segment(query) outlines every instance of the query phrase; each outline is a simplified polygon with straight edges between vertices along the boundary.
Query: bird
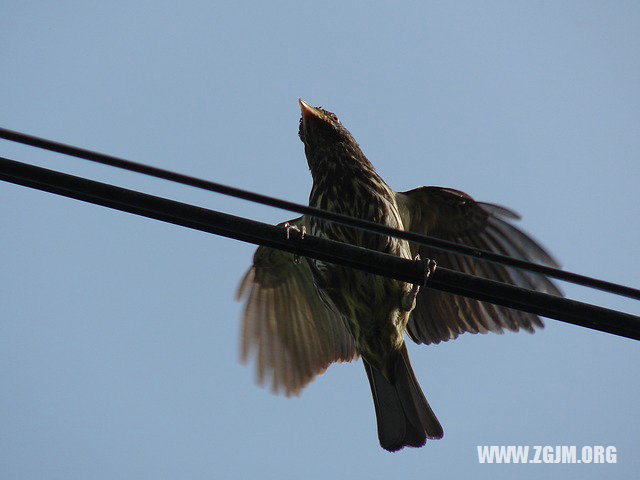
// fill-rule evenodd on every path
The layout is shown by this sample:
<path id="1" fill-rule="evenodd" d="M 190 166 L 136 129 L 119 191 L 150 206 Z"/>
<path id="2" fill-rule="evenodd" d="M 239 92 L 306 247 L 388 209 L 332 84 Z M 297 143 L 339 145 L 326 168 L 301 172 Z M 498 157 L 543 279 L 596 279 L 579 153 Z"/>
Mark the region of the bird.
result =
<path id="1" fill-rule="evenodd" d="M 443 429 L 427 400 L 413 371 L 406 345 L 406 335 L 417 344 L 435 344 L 454 339 L 464 332 L 480 333 L 524 330 L 531 333 L 544 325 L 536 315 L 414 285 L 401 281 L 261 246 L 255 252 L 252 264 L 240 283 L 237 298 L 245 301 L 242 319 L 240 357 L 245 362 L 255 355 L 258 384 L 271 383 L 272 392 L 298 396 L 306 385 L 335 362 L 347 362 L 362 358 L 373 398 L 379 442 L 382 448 L 392 452 L 408 447 L 421 447 L 430 439 L 442 439 Z M 313 181 L 309 199 L 310 206 L 379 223 L 397 229 L 415 232 L 558 268 L 558 262 L 535 240 L 512 224 L 521 217 L 510 209 L 491 203 L 478 202 L 466 193 L 451 188 L 425 186 L 402 192 L 392 190 L 379 175 L 354 138 L 334 113 L 299 99 L 301 114 L 298 131 Z M 343 242 L 412 260 L 434 260 L 436 265 L 546 293 L 562 295 L 556 285 L 545 276 L 489 263 L 332 222 L 304 214 L 279 225 L 306 234 Z"/>

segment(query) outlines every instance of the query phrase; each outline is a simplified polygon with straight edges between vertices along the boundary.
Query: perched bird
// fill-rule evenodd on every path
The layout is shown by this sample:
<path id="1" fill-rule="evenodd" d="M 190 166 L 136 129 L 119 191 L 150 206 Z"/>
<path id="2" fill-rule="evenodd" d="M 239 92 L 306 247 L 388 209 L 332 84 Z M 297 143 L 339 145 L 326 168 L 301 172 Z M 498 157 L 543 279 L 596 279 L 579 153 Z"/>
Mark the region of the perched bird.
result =
<path id="1" fill-rule="evenodd" d="M 243 322 L 241 354 L 243 361 L 256 351 L 258 380 L 261 384 L 269 379 L 275 392 L 283 390 L 286 395 L 298 395 L 303 387 L 332 363 L 362 358 L 372 391 L 380 444 L 385 450 L 396 451 L 406 446 L 421 447 L 429 439 L 441 439 L 443 430 L 427 401 L 413 372 L 405 343 L 405 331 L 415 343 L 435 344 L 452 339 L 465 332 L 478 333 L 526 330 L 532 333 L 543 324 L 537 316 L 454 295 L 414 286 L 404 282 L 308 258 L 297 259 L 291 254 L 261 246 L 255 253 L 252 265 L 240 285 L 237 298 L 246 298 Z M 300 100 L 301 116 L 299 130 L 313 182 L 309 202 L 311 206 L 380 223 L 394 228 L 426 234 L 534 262 L 557 266 L 555 261 L 538 243 L 509 223 L 520 217 L 504 207 L 475 201 L 465 193 L 450 188 L 422 187 L 405 192 L 395 192 L 379 176 L 350 133 L 333 113 Z M 376 250 L 408 259 L 433 259 L 441 266 L 539 291 L 561 295 L 553 283 L 545 277 L 429 248 L 305 215 L 288 222 L 288 228 L 304 229 L 309 234 Z"/>

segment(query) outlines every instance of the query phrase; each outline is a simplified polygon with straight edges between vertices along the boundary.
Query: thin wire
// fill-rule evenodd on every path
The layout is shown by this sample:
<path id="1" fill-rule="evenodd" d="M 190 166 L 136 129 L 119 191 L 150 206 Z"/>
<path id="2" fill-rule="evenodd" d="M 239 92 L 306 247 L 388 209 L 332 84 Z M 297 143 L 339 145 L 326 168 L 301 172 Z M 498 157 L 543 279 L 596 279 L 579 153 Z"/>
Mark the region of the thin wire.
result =
<path id="1" fill-rule="evenodd" d="M 630 287 L 534 263 L 463 245 L 437 238 L 412 232 L 394 229 L 381 224 L 336 213 L 260 194 L 214 182 L 131 161 L 117 157 L 6 129 L 0 127 L 0 138 L 28 145 L 143 174 L 274 207 L 313 216 L 356 228 L 402 239 L 439 249 L 495 263 L 506 265 L 541 274 L 569 282 L 640 300 L 640 290 Z"/>

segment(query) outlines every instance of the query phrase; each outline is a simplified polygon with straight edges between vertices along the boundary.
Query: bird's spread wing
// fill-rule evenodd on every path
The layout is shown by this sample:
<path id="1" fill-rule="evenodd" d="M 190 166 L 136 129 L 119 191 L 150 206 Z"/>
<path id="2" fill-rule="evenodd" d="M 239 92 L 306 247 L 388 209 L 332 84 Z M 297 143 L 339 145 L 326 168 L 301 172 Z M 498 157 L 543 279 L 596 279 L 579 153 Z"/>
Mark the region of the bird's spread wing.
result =
<path id="1" fill-rule="evenodd" d="M 465 193 L 456 190 L 437 187 L 422 187 L 410 191 L 397 194 L 405 229 L 532 262 L 556 267 L 557 263 L 537 242 L 511 224 L 509 220 L 517 220 L 519 216 L 506 208 L 491 204 L 477 202 Z M 455 338 L 463 332 L 480 333 L 525 330 L 533 332 L 535 327 L 543 327 L 541 320 L 535 315 L 426 288 L 420 291 L 408 325 L 408 334 L 417 343 L 437 343 Z M 412 245 L 412 253 L 435 260 L 439 266 L 546 293 L 561 295 L 557 287 L 545 276 L 474 259 L 420 245 Z"/>
<path id="2" fill-rule="evenodd" d="M 262 384 L 271 377 L 273 392 L 284 390 L 286 395 L 296 395 L 317 375 L 325 371 L 332 362 L 350 361 L 358 356 L 352 337 L 348 331 L 342 318 L 332 305 L 324 302 L 319 296 L 314 285 L 310 268 L 305 257 L 295 263 L 293 254 L 260 246 L 255 253 L 252 265 L 239 286 L 238 299 L 246 297 L 242 331 L 241 359 L 246 362 L 252 351 L 256 352 L 258 382 Z M 302 228 L 303 216 L 288 223 Z"/>

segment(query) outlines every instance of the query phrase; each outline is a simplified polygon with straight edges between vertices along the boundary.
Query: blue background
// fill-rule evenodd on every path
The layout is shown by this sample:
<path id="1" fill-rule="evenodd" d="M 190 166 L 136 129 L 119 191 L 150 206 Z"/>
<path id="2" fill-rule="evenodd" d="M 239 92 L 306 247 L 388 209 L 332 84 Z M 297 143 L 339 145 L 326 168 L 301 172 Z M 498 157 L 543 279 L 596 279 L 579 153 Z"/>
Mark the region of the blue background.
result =
<path id="1" fill-rule="evenodd" d="M 425 184 L 459 188 L 482 200 L 505 205 L 523 214 L 521 226 L 542 241 L 568 270 L 640 287 L 638 180 L 640 176 L 640 8 L 638 2 L 180 2 L 31 2 L 4 0 L 0 17 L 0 125 L 5 127 L 303 203 L 312 184 L 297 131 L 298 96 L 336 112 L 386 181 L 399 191 Z M 334 365 L 295 399 L 274 396 L 254 384 L 253 368 L 238 364 L 240 304 L 234 301 L 235 289 L 251 258 L 254 246 L 4 183 L 0 185 L 0 477 L 17 479 L 206 478 L 497 478 L 635 477 L 639 468 L 640 423 L 638 414 L 640 349 L 637 342 L 549 320 L 539 334 L 469 335 L 436 347 L 409 345 L 416 373 L 445 429 L 445 439 L 390 455 L 378 446 L 373 406 L 361 363 Z M 296 215 L 1 141 L 0 155 L 272 223 L 283 221 Z M 476 444 L 558 445 L 616 445 L 617 465 L 478 465 Z M 568 296 L 638 314 L 637 302 L 567 285 Z"/>

